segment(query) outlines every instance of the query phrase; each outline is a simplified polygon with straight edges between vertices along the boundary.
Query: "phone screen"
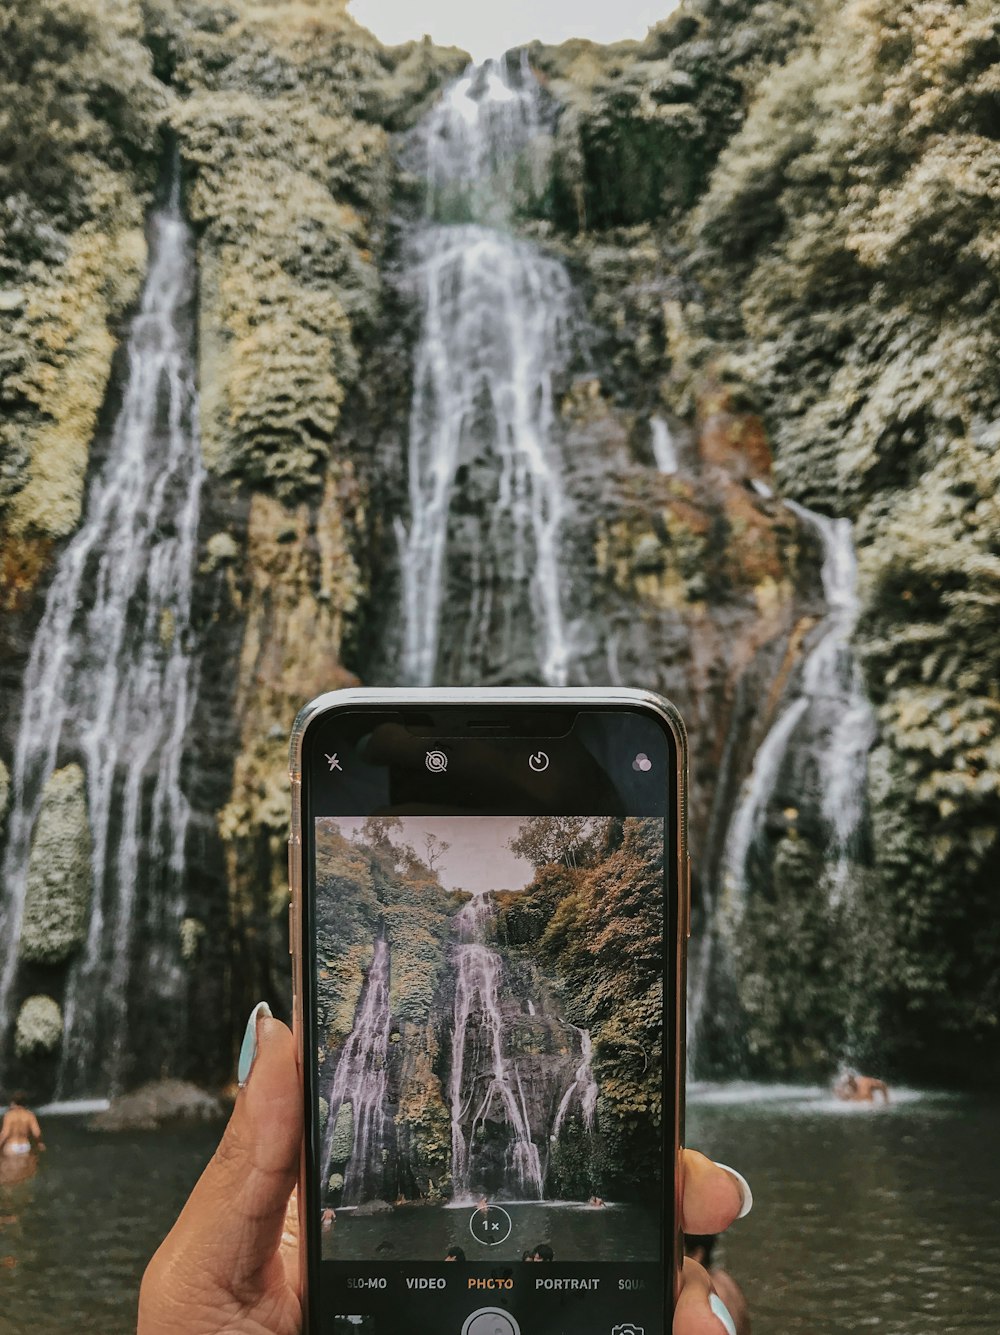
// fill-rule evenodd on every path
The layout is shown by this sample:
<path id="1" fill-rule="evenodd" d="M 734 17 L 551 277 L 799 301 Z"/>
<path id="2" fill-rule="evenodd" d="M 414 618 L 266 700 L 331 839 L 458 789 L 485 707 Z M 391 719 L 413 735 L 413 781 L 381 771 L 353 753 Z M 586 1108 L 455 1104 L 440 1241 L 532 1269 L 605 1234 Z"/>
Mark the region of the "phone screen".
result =
<path id="1" fill-rule="evenodd" d="M 671 732 L 652 712 L 576 709 L 496 713 L 477 711 L 478 733 L 454 710 L 425 715 L 337 711 L 311 725 L 304 746 L 303 839 L 309 893 L 303 899 L 308 956 L 307 1185 L 310 1326 L 314 1331 L 436 1335 L 658 1335 L 668 1329 L 673 1277 L 676 987 L 676 750 Z"/>

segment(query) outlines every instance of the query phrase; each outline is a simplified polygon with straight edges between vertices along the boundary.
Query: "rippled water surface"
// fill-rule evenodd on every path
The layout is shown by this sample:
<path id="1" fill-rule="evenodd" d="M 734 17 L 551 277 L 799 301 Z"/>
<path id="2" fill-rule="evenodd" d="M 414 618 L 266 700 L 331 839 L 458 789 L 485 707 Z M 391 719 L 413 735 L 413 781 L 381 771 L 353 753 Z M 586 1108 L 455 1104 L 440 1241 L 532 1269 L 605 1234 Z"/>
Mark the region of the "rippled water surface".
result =
<path id="1" fill-rule="evenodd" d="M 751 1303 L 754 1335 L 785 1335 L 790 1332 L 836 1335 L 872 1330 L 882 1335 L 968 1334 L 1000 1331 L 1000 1104 L 901 1092 L 889 1108 L 842 1104 L 817 1090 L 765 1091 L 730 1086 L 692 1091 L 688 1114 L 688 1142 L 739 1168 L 752 1183 L 756 1199 L 752 1214 L 735 1226 L 722 1254 L 723 1264 L 743 1286 Z"/>
<path id="2" fill-rule="evenodd" d="M 688 1141 L 747 1174 L 757 1198 L 753 1213 L 734 1228 L 721 1258 L 751 1299 L 755 1335 L 836 1335 L 871 1330 L 883 1335 L 994 1335 L 1000 1327 L 1000 1104 L 902 1093 L 889 1109 L 841 1105 L 815 1090 L 731 1086 L 694 1088 L 688 1116 Z M 216 1144 L 217 1130 L 106 1138 L 89 1135 L 78 1120 L 50 1119 L 44 1129 L 49 1149 L 32 1181 L 0 1187 L 0 1332 L 7 1335 L 64 1335 L 65 1331 L 123 1335 L 134 1330 L 135 1297 L 143 1268 Z"/>
<path id="3" fill-rule="evenodd" d="M 164 1235 L 217 1143 L 219 1129 L 113 1136 L 93 1135 L 76 1119 L 42 1119 L 47 1149 L 32 1180 L 15 1185 L 0 1185 L 0 1334 L 5 1335 L 123 1335 L 134 1330 L 138 1287 L 145 1264 Z"/>

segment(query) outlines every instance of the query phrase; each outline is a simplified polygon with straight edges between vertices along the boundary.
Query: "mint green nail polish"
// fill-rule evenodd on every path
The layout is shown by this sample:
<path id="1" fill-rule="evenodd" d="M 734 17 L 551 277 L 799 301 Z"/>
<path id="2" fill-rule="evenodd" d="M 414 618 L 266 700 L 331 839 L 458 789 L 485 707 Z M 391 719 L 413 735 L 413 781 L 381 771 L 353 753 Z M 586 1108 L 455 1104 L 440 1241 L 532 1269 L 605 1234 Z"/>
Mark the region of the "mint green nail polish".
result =
<path id="1" fill-rule="evenodd" d="M 742 1219 L 750 1213 L 753 1205 L 753 1195 L 749 1183 L 738 1171 L 729 1166 L 717 1161 L 716 1166 L 721 1168 L 728 1173 L 736 1180 L 741 1192 L 742 1200 L 741 1210 L 737 1218 Z"/>
<path id="2" fill-rule="evenodd" d="M 737 1335 L 736 1327 L 732 1317 L 727 1308 L 719 1296 L 713 1293 L 710 1297 L 709 1301 L 712 1312 L 722 1324 L 729 1335 Z"/>
<path id="3" fill-rule="evenodd" d="M 238 1065 L 237 1077 L 240 1088 L 245 1087 L 250 1075 L 258 1051 L 257 1027 L 258 1021 L 261 1016 L 271 1017 L 272 1013 L 266 1002 L 259 1002 L 252 1011 L 248 1021 L 241 1048 Z"/>

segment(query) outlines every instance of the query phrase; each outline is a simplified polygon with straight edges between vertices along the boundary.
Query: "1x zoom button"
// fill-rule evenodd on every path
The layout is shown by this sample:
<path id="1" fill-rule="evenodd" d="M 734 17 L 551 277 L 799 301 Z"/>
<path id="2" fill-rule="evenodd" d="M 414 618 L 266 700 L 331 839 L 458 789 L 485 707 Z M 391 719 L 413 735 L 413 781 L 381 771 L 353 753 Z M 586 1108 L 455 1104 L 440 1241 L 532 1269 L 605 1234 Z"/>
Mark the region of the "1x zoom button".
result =
<path id="1" fill-rule="evenodd" d="M 462 1335 L 520 1335 L 520 1328 L 514 1318 L 499 1308 L 483 1308 L 471 1314 L 467 1319 L 462 1330 Z"/>

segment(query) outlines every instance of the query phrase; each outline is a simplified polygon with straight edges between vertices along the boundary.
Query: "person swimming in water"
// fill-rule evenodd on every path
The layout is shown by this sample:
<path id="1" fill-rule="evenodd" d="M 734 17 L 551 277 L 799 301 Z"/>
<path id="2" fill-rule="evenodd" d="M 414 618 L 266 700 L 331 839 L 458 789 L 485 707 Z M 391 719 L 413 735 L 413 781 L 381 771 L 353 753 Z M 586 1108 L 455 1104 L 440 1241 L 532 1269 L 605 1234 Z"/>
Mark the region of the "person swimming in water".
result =
<path id="1" fill-rule="evenodd" d="M 40 1127 L 36 1117 L 25 1105 L 26 1096 L 19 1092 L 12 1095 L 10 1106 L 0 1126 L 0 1154 L 8 1157 L 12 1157 L 30 1154 L 34 1151 L 44 1152 L 45 1148 Z"/>
<path id="2" fill-rule="evenodd" d="M 875 1093 L 880 1093 L 885 1104 L 889 1104 L 889 1090 L 885 1082 L 875 1078 L 857 1075 L 854 1071 L 847 1071 L 834 1085 L 834 1094 L 843 1101 L 875 1103 Z"/>

